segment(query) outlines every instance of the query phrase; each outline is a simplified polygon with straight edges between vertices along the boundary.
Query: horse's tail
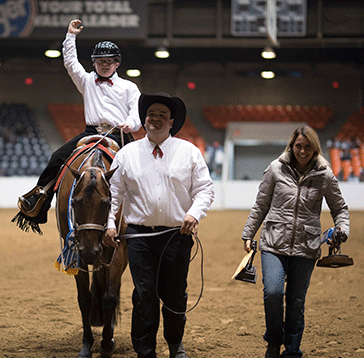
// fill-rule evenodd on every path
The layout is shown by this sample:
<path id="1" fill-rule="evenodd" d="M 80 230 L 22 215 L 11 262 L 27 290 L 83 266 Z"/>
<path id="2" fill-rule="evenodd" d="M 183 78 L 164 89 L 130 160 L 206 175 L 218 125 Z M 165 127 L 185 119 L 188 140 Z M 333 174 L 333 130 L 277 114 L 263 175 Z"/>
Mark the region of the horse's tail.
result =
<path id="1" fill-rule="evenodd" d="M 104 315 L 106 310 L 112 310 L 114 313 L 114 323 L 116 326 L 117 321 L 115 318 L 119 312 L 120 290 L 120 286 L 118 292 L 117 297 L 112 297 L 108 295 L 103 291 L 102 286 L 105 286 L 105 282 L 100 284 L 100 272 L 94 272 L 93 275 L 91 287 L 91 310 L 90 317 L 92 326 L 99 327 L 103 326 L 105 323 L 105 317 Z M 105 274 L 107 274 L 107 269 L 102 275 L 102 280 L 106 279 L 105 278 Z"/>

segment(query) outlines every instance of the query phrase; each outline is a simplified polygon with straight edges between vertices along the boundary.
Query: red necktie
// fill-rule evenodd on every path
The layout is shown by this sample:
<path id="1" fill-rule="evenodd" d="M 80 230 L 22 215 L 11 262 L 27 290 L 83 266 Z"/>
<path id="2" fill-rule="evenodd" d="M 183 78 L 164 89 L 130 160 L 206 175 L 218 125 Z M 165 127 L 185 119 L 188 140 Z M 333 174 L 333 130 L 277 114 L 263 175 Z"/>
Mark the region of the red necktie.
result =
<path id="1" fill-rule="evenodd" d="M 156 157 L 159 156 L 161 159 L 163 155 L 163 153 L 159 146 L 157 144 L 153 150 L 152 154 Z"/>
<path id="2" fill-rule="evenodd" d="M 111 84 L 112 85 L 113 85 L 113 81 L 111 79 L 107 78 L 101 78 L 99 77 L 95 79 L 95 83 L 102 82 L 107 82 Z"/>

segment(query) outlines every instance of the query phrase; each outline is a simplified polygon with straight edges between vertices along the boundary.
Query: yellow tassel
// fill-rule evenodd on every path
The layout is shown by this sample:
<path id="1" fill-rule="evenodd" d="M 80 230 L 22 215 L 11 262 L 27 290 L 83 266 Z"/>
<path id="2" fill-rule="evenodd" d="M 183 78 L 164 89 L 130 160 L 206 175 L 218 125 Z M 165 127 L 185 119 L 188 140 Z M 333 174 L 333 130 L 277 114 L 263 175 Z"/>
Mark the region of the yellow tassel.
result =
<path id="1" fill-rule="evenodd" d="M 78 275 L 79 271 L 79 269 L 77 268 L 69 268 L 67 271 L 63 269 L 63 266 L 62 268 L 62 272 L 68 275 Z M 54 265 L 57 270 L 60 271 L 61 271 L 61 264 L 56 260 Z"/>

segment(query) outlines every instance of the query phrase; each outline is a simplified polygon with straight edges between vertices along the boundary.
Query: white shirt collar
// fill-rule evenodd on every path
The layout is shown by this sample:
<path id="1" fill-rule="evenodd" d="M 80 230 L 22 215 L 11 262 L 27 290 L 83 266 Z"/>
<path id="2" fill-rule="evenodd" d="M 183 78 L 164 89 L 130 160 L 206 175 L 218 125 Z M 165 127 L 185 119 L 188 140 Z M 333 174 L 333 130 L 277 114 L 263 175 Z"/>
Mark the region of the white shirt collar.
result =
<path id="1" fill-rule="evenodd" d="M 169 137 L 168 137 L 162 142 L 157 145 L 162 149 L 162 152 L 164 147 L 165 149 L 168 145 L 168 144 L 171 140 L 172 136 L 170 134 Z M 154 149 L 157 144 L 156 144 L 149 139 L 148 135 L 146 135 L 150 148 Z"/>

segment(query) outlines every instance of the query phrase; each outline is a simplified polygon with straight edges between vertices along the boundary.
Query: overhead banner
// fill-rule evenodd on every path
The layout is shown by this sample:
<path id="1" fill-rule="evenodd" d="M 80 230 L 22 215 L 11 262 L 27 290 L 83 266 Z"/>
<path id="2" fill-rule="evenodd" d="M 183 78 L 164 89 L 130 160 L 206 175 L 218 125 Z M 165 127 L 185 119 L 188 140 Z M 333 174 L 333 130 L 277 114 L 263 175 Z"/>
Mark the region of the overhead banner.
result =
<path id="1" fill-rule="evenodd" d="M 102 1 L 96 0 L 0 0 L 0 38 L 7 38 L 28 37 L 34 39 L 42 39 L 63 37 L 67 30 L 70 21 L 74 19 L 80 19 L 84 28 L 82 32 L 82 38 L 103 39 L 106 35 L 108 39 L 125 38 L 137 39 L 146 37 L 147 0 L 128 0 L 130 1 L 119 0 Z"/>

